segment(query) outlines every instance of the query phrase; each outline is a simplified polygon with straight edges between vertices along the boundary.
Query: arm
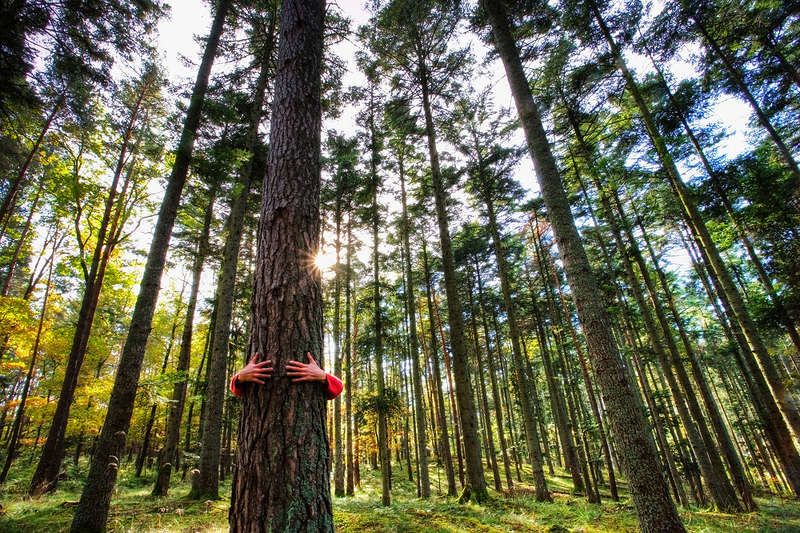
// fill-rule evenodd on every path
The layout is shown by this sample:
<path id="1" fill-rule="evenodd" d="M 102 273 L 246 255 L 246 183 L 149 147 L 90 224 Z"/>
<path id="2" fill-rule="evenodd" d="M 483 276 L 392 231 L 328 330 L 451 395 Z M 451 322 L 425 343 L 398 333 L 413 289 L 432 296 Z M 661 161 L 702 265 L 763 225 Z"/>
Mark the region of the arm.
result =
<path id="1" fill-rule="evenodd" d="M 230 389 L 235 396 L 242 397 L 243 391 L 243 383 L 248 382 L 254 382 L 260 384 L 264 384 L 264 380 L 270 378 L 273 370 L 272 364 L 271 360 L 264 361 L 259 363 L 256 362 L 260 354 L 256 353 L 247 365 L 234 375 L 230 384 Z"/>
<path id="2" fill-rule="evenodd" d="M 337 377 L 331 374 L 326 374 L 327 379 L 326 380 L 325 388 L 326 400 L 332 400 L 339 396 L 343 390 L 344 387 L 342 381 Z"/>
<path id="3" fill-rule="evenodd" d="M 310 352 L 306 352 L 309 362 L 307 365 L 297 361 L 290 361 L 287 365 L 287 376 L 291 377 L 293 382 L 318 382 L 326 395 L 326 399 L 331 400 L 335 398 L 342 392 L 343 386 L 341 380 L 321 369 L 313 358 Z"/>

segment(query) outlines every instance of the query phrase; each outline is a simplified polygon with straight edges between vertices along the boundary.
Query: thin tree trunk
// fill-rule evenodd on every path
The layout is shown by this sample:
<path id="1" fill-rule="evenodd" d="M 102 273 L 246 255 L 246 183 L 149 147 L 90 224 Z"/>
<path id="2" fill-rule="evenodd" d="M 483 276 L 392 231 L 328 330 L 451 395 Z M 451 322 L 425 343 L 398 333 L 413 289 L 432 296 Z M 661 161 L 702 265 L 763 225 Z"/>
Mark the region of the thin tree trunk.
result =
<path id="1" fill-rule="evenodd" d="M 53 269 L 57 249 L 60 242 L 56 239 L 58 242 L 54 244 L 53 253 L 50 259 L 49 271 L 47 283 L 43 299 L 38 328 L 31 355 L 31 360 L 21 394 L 16 416 L 11 430 L 6 459 L 0 478 L 0 484 L 5 483 L 12 463 L 14 459 L 18 442 L 20 437 L 22 424 L 25 414 L 25 407 L 32 379 L 36 370 L 36 365 L 44 322 L 46 317 L 47 305 L 51 286 Z"/>
<path id="2" fill-rule="evenodd" d="M 448 309 L 448 321 L 450 329 L 450 341 L 453 358 L 453 369 L 464 448 L 467 484 L 460 500 L 465 501 L 472 499 L 478 503 L 488 500 L 488 495 L 480 454 L 480 444 L 477 417 L 473 399 L 473 389 L 469 374 L 463 319 L 456 277 L 456 271 L 452 248 L 447 210 L 447 194 L 440 169 L 427 74 L 423 66 L 420 83 L 425 121 L 441 249 Z"/>
<path id="3" fill-rule="evenodd" d="M 40 147 L 56 116 L 66 101 L 66 95 L 62 93 L 56 101 L 42 128 L 42 129 L 29 154 L 7 192 L 0 207 L 0 221 L 6 221 L 6 217 L 10 217 L 10 211 L 15 200 L 20 187 L 26 176 L 27 172 L 35 157 L 39 152 Z"/>
<path id="4" fill-rule="evenodd" d="M 404 256 L 404 266 L 406 290 L 406 304 L 409 322 L 409 347 L 411 358 L 411 377 L 413 382 L 414 398 L 414 412 L 416 428 L 420 486 L 420 496 L 424 498 L 430 497 L 430 486 L 426 429 L 426 418 L 423 399 L 423 394 L 419 356 L 419 343 L 417 329 L 415 291 L 416 284 L 414 282 L 411 259 L 410 238 L 410 221 L 408 215 L 405 181 L 404 162 L 401 155 L 399 161 L 400 169 L 399 169 L 401 188 L 402 222 L 402 233 Z"/>
<path id="5" fill-rule="evenodd" d="M 498 437 L 502 455 L 507 488 L 510 492 L 514 486 L 510 467 L 510 463 L 503 421 L 503 416 L 502 401 L 498 392 L 497 379 L 497 372 L 490 349 L 489 329 L 486 316 L 483 292 L 483 283 L 479 271 L 476 266 L 476 274 L 477 272 L 479 306 L 482 322 L 487 355 L 487 361 L 491 385 L 495 416 L 498 432 Z M 498 487 L 496 482 L 496 490 L 501 491 Z M 497 347 L 499 356 L 499 344 Z"/>
<path id="6" fill-rule="evenodd" d="M 187 391 L 192 343 L 194 332 L 194 318 L 202 273 L 205 260 L 209 252 L 209 239 L 216 194 L 216 185 L 210 189 L 201 233 L 195 254 L 194 263 L 192 269 L 192 282 L 187 307 L 178 360 L 175 370 L 183 375 L 181 380 L 174 383 L 169 412 L 166 424 L 166 438 L 155 484 L 151 496 L 166 496 L 169 491 L 170 479 L 176 459 L 176 453 L 180 440 L 180 431 Z"/>
<path id="7" fill-rule="evenodd" d="M 643 533 L 665 532 L 674 533 L 685 531 L 663 478 L 651 474 L 659 470 L 657 455 L 645 429 L 645 424 L 614 339 L 610 319 L 601 298 L 573 219 L 556 164 L 551 152 L 547 138 L 505 16 L 498 0 L 485 0 L 483 4 L 492 26 L 496 47 L 504 65 L 541 187 L 542 194 L 557 241 L 561 256 L 586 339 L 599 387 L 609 411 L 613 433 L 621 452 L 632 498 L 636 508 Z"/>
<path id="8" fill-rule="evenodd" d="M 192 498 L 219 498 L 219 469 L 223 403 L 227 388 L 226 373 L 236 281 L 244 222 L 253 181 L 256 153 L 259 149 L 259 125 L 261 124 L 269 76 L 272 71 L 272 59 L 276 36 L 277 12 L 274 6 L 266 33 L 259 74 L 250 110 L 246 148 L 250 156 L 242 168 L 237 185 L 238 194 L 233 198 L 227 224 L 227 237 L 217 283 L 215 302 L 215 318 L 208 366 L 205 408 L 201 415 L 202 437 L 199 471 L 192 479 Z"/>
<path id="9" fill-rule="evenodd" d="M 790 150 L 786 145 L 747 86 L 728 55 L 710 33 L 704 22 L 700 20 L 696 13 L 691 13 L 689 17 L 694 20 L 695 26 L 702 37 L 727 69 L 729 78 L 738 88 L 740 93 L 750 105 L 762 126 L 768 133 L 790 171 L 794 174 L 796 178 L 800 178 L 800 168 L 794 159 Z"/>
<path id="10" fill-rule="evenodd" d="M 750 484 L 746 477 L 741 461 L 723 421 L 719 410 L 718 403 L 713 397 L 707 380 L 699 362 L 696 352 L 690 341 L 667 281 L 666 276 L 658 264 L 656 256 L 640 218 L 637 213 L 636 217 L 643 232 L 643 236 L 661 284 L 661 293 L 663 293 L 672 314 L 674 322 L 677 326 L 696 384 L 699 389 L 705 407 L 716 435 L 718 444 L 727 463 L 728 470 L 738 490 L 747 511 L 752 512 L 758 508 L 752 496 Z M 644 261 L 639 250 L 635 250 L 636 258 L 640 263 L 640 270 L 645 268 Z M 725 470 L 720 465 L 716 467 L 724 476 Z M 628 228 L 628 239 L 633 241 L 633 236 Z M 618 208 L 621 212 L 622 208 L 617 197 Z M 685 387 L 690 387 L 687 376 Z M 737 500 L 736 507 L 740 507 Z M 688 389 L 687 394 L 692 392 Z M 658 291 L 656 287 L 652 289 Z"/>
<path id="11" fill-rule="evenodd" d="M 785 419 L 785 423 L 776 419 L 772 420 L 781 434 L 780 426 L 788 424 L 795 436 L 800 436 L 800 416 L 796 400 L 792 398 L 758 332 L 754 322 L 727 268 L 724 263 L 705 223 L 677 169 L 664 140 L 658 131 L 645 101 L 619 50 L 602 18 L 596 5 L 592 3 L 592 8 L 618 66 L 626 81 L 626 85 L 640 112 L 641 117 L 663 165 L 669 182 L 680 201 L 686 220 L 695 239 L 700 245 L 705 257 L 719 282 L 726 299 L 730 306 L 732 316 L 736 318 L 758 363 L 748 361 L 752 373 L 757 371 L 756 366 L 760 368 Z M 781 437 L 778 445 L 786 450 L 783 456 L 797 455 L 797 451 L 791 438 Z M 792 489 L 800 494 L 796 480 Z M 800 470 L 790 475 L 796 478 L 800 475 Z"/>
<path id="12" fill-rule="evenodd" d="M 486 183 L 482 183 L 483 192 L 482 196 L 487 210 L 487 217 L 500 280 L 504 306 L 506 314 L 512 348 L 512 354 L 519 384 L 519 393 L 527 441 L 533 474 L 537 501 L 549 501 L 550 497 L 543 471 L 543 460 L 533 414 L 532 403 L 529 396 L 527 382 L 524 378 L 524 363 L 520 344 L 516 313 L 516 306 L 512 299 L 505 248 L 499 232 L 494 205 Z M 479 154 L 480 175 L 482 180 L 485 174 L 484 163 Z"/>
<path id="13" fill-rule="evenodd" d="M 346 490 L 346 496 L 354 496 L 355 479 L 354 470 L 355 466 L 353 444 L 352 396 L 353 398 L 352 367 L 353 359 L 351 355 L 351 339 L 353 335 L 351 330 L 352 318 L 351 285 L 353 248 L 352 221 L 352 210 L 348 210 L 348 216 L 347 231 L 348 237 L 345 284 L 345 304 L 346 308 L 344 349 L 345 357 L 344 371 L 345 375 L 345 397 L 346 469 L 347 473 Z"/>
<path id="14" fill-rule="evenodd" d="M 426 242 L 423 235 L 422 243 L 423 251 L 423 265 L 426 282 L 426 291 L 431 342 L 430 351 L 435 393 L 439 407 L 438 414 L 438 423 L 440 430 L 440 457 L 444 463 L 448 489 L 448 496 L 455 496 L 457 492 L 451 452 L 448 425 L 445 420 L 443 388 L 442 383 L 439 356 L 438 358 L 435 318 L 436 313 L 432 295 L 433 290 L 427 253 Z"/>

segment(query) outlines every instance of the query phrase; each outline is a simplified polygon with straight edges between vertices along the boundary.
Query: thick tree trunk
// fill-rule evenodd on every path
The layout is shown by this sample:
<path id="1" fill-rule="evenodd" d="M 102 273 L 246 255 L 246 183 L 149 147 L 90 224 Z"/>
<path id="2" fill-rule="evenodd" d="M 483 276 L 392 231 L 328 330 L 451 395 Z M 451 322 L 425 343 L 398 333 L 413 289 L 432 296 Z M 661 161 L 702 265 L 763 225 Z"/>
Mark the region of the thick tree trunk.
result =
<path id="1" fill-rule="evenodd" d="M 319 357 L 323 352 L 323 304 L 320 272 L 314 265 L 320 238 L 320 143 L 321 111 L 320 94 L 325 5 L 321 0 L 305 0 L 283 4 L 270 137 L 270 150 L 265 181 L 256 261 L 249 354 L 260 353 L 260 360 L 272 359 L 275 370 L 273 377 L 263 386 L 245 384 L 229 518 L 231 532 L 309 532 L 332 533 L 334 529 L 331 504 L 325 396 L 316 383 L 294 384 L 284 374 L 289 360 L 304 360 L 302 355 L 307 349 Z"/>
<path id="2" fill-rule="evenodd" d="M 663 478 L 652 474 L 660 470 L 654 447 L 645 430 L 645 424 L 613 336 L 610 319 L 601 298 L 572 216 L 557 167 L 551 152 L 547 138 L 505 16 L 498 0 L 485 0 L 483 5 L 490 19 L 495 39 L 495 45 L 503 62 L 541 187 L 543 197 L 555 235 L 587 344 L 601 393 L 609 411 L 613 433 L 619 447 L 642 531 L 646 533 L 664 532 L 675 533 L 685 531 Z"/>
<path id="3" fill-rule="evenodd" d="M 229 0 L 221 0 L 210 32 L 190 103 L 172 171 L 160 210 L 126 341 L 123 349 L 109 403 L 106 419 L 97 442 L 91 468 L 71 525 L 70 533 L 92 533 L 105 531 L 110 502 L 135 403 L 139 377 L 157 301 L 168 248 L 182 193 L 187 177 L 196 134 L 213 62 L 228 10 L 231 4 Z"/>

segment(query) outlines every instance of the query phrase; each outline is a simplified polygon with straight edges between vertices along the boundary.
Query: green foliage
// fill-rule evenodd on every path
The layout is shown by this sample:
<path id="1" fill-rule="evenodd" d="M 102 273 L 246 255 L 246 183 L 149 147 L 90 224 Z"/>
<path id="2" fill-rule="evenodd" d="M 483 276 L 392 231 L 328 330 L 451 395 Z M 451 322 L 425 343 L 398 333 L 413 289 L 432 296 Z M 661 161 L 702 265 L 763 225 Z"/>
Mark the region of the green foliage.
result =
<path id="1" fill-rule="evenodd" d="M 636 519 L 627 499 L 617 503 L 606 501 L 600 505 L 589 504 L 569 494 L 569 486 L 561 484 L 561 477 L 549 479 L 555 489 L 553 503 L 536 503 L 531 486 L 525 483 L 519 484 L 513 493 L 498 495 L 485 505 L 460 505 L 440 494 L 426 500 L 416 499 L 414 483 L 409 483 L 399 467 L 393 480 L 393 504 L 389 507 L 380 507 L 380 472 L 366 471 L 355 497 L 333 499 L 335 530 L 340 533 L 388 533 L 393 532 L 426 533 L 478 532 L 485 533 L 633 533 L 638 531 Z M 230 486 L 223 484 L 224 498 L 219 501 L 192 501 L 185 498 L 190 489 L 189 483 L 174 476 L 172 496 L 155 498 L 149 496 L 149 484 L 134 478 L 129 468 L 123 468 L 113 500 L 108 528 L 109 533 L 136 531 L 140 533 L 222 533 L 228 531 L 227 517 Z M 13 490 L 7 485 L 0 490 L 0 525 L 4 533 L 67 532 L 79 492 L 75 485 L 66 484 L 56 492 L 33 501 L 23 497 L 24 486 Z M 682 510 L 681 517 L 690 533 L 790 533 L 800 528 L 800 506 L 797 502 L 774 499 L 759 499 L 760 510 L 755 513 L 733 515 L 694 508 Z"/>
<path id="2" fill-rule="evenodd" d="M 366 423 L 370 420 L 375 420 L 382 415 L 390 419 L 409 413 L 405 407 L 405 401 L 398 390 L 387 386 L 382 397 L 376 391 L 369 391 L 361 393 L 356 397 L 355 414 L 355 419 L 357 423 L 362 425 Z"/>

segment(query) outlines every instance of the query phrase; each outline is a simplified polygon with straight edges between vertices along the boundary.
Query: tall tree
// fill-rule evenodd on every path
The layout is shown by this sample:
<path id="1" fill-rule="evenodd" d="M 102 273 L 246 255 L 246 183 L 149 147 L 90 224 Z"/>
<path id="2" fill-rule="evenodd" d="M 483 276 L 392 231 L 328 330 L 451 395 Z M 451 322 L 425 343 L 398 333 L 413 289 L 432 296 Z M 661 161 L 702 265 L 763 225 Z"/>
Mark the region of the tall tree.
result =
<path id="1" fill-rule="evenodd" d="M 208 367 L 205 407 L 201 421 L 202 429 L 202 442 L 199 473 L 192 479 L 192 493 L 194 497 L 218 498 L 219 482 L 220 436 L 222 425 L 222 413 L 226 388 L 226 376 L 237 273 L 244 225 L 253 186 L 259 166 L 257 162 L 263 158 L 259 128 L 263 119 L 267 90 L 274 68 L 274 55 L 277 48 L 278 2 L 270 2 L 261 26 L 253 23 L 254 45 L 258 51 L 255 61 L 259 73 L 256 81 L 249 112 L 245 150 L 249 155 L 240 170 L 237 182 L 233 189 L 230 212 L 226 225 L 226 236 L 221 267 L 218 276 L 215 303 L 215 314 Z"/>
<path id="2" fill-rule="evenodd" d="M 646 431 L 644 421 L 613 335 L 610 318 L 601 297 L 573 218 L 555 161 L 512 34 L 504 6 L 500 0 L 485 0 L 481 5 L 491 25 L 494 46 L 502 60 L 541 188 L 543 197 L 554 232 L 581 323 L 598 383 L 609 412 L 613 433 L 618 445 L 642 532 L 685 532 L 663 477 L 651 475 L 660 468 L 652 441 Z"/>
<path id="3" fill-rule="evenodd" d="M 404 88 L 406 99 L 415 96 L 423 114 L 429 154 L 444 273 L 454 379 L 465 454 L 467 482 L 461 500 L 466 501 L 473 497 L 478 502 L 489 499 L 480 454 L 480 440 L 478 434 L 478 423 L 469 366 L 464 323 L 459 295 L 449 227 L 448 196 L 447 186 L 440 165 L 433 108 L 435 98 L 448 91 L 457 72 L 462 72 L 468 61 L 468 50 L 448 51 L 449 42 L 460 20 L 460 13 L 451 7 L 435 0 L 421 2 L 408 0 L 393 0 L 382 8 L 375 18 L 377 31 L 370 44 L 387 67 L 399 72 L 398 85 Z"/>
<path id="4" fill-rule="evenodd" d="M 419 495 L 424 498 L 430 497 L 430 484 L 427 447 L 426 422 L 419 355 L 419 342 L 416 311 L 417 307 L 415 294 L 416 285 L 412 268 L 412 254 L 410 244 L 412 225 L 409 216 L 406 185 L 406 179 L 413 148 L 407 141 L 410 132 L 404 131 L 409 117 L 403 112 L 395 122 L 395 134 L 389 143 L 396 155 L 396 163 L 401 189 L 401 214 L 400 227 L 403 255 L 403 271 L 408 322 L 409 349 L 411 357 L 411 377 L 413 384 L 413 396 L 414 416 L 416 427 L 416 440 L 419 475 Z"/>
<path id="5" fill-rule="evenodd" d="M 334 532 L 329 480 L 329 458 L 324 396 L 316 384 L 294 384 L 285 377 L 286 364 L 308 350 L 320 357 L 323 345 L 323 316 L 320 271 L 313 265 L 319 246 L 321 81 L 325 4 L 319 0 L 284 3 L 281 12 L 281 30 L 272 108 L 268 168 L 264 189 L 255 273 L 249 352 L 273 361 L 276 373 L 264 386 L 245 388 L 240 423 L 229 520 L 232 532 L 312 531 Z"/>
<path id="6" fill-rule="evenodd" d="M 96 445 L 93 462 L 71 525 L 71 533 L 89 533 L 105 531 L 110 502 L 126 440 L 135 401 L 139 377 L 158 296 L 171 235 L 188 172 L 211 71 L 231 1 L 221 0 L 218 4 L 194 87 L 173 166 L 161 206 L 129 330 L 119 362 L 105 422 Z"/>

